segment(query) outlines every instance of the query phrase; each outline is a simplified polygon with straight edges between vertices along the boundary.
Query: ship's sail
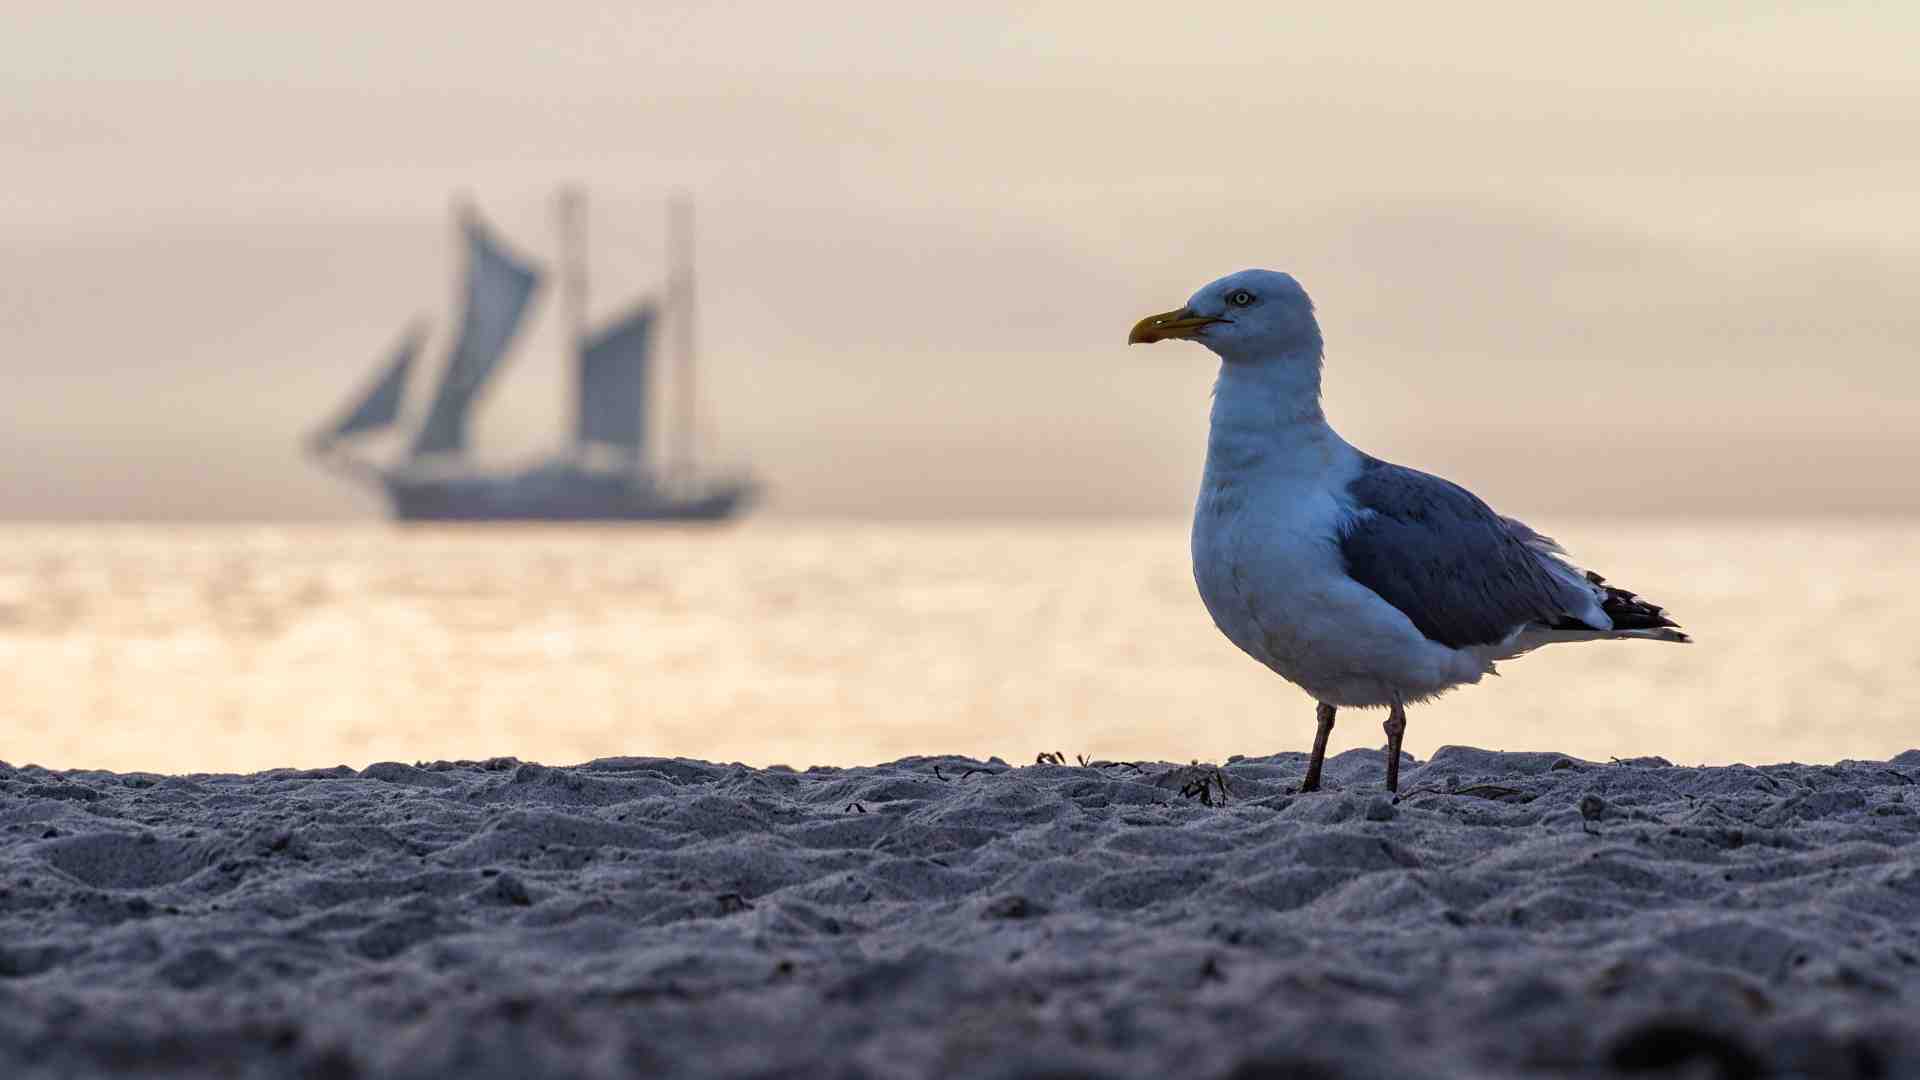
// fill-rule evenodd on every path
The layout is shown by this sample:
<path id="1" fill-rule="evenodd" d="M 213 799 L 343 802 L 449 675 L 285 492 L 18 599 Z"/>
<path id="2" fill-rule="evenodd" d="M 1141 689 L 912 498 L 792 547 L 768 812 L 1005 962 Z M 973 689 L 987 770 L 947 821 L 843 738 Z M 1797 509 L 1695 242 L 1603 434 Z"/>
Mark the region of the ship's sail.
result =
<path id="1" fill-rule="evenodd" d="M 646 440 L 645 424 L 651 331 L 655 316 L 654 307 L 644 304 L 602 330 L 584 344 L 579 355 L 579 396 L 576 437 L 581 445 L 602 444 L 618 447 L 631 458 L 639 459 Z"/>
<path id="2" fill-rule="evenodd" d="M 596 330 L 588 325 L 583 198 L 571 192 L 562 202 L 562 245 L 558 269 L 579 395 L 573 448 L 525 468 L 442 467 L 469 445 L 471 413 L 501 368 L 542 283 L 543 269 L 503 244 L 471 209 L 456 214 L 456 244 L 461 250 L 461 318 L 407 461 L 371 461 L 354 454 L 353 435 L 383 430 L 397 431 L 410 378 L 424 354 L 424 327 L 415 327 L 367 383 L 310 441 L 318 462 L 384 491 L 399 519 L 431 521 L 717 521 L 735 516 L 758 491 L 745 475 L 695 470 L 692 458 L 692 292 L 690 220 L 683 206 L 674 213 L 669 314 L 650 302 L 636 304 Z M 653 338 L 662 317 L 676 329 L 678 421 L 669 421 L 679 454 L 656 474 L 646 468 L 647 444 L 656 437 L 654 367 L 660 360 Z"/>
<path id="3" fill-rule="evenodd" d="M 459 334 L 426 419 L 411 448 L 414 456 L 460 451 L 466 446 L 468 418 L 472 404 L 498 367 L 539 284 L 539 273 L 496 242 L 477 215 L 469 211 L 462 220 L 468 248 L 465 308 Z"/>
<path id="4" fill-rule="evenodd" d="M 397 418 L 411 368 L 424 341 L 424 328 L 417 325 L 408 330 L 383 372 L 358 401 L 340 420 L 321 431 L 315 441 L 323 444 L 349 435 L 386 428 Z"/>

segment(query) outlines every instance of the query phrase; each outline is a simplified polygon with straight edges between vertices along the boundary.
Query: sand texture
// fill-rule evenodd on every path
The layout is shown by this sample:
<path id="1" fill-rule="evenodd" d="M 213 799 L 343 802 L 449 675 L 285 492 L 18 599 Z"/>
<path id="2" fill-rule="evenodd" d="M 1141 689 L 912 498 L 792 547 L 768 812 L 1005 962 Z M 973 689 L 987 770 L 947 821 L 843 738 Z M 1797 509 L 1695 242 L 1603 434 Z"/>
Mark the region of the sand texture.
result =
<path id="1" fill-rule="evenodd" d="M 1407 769 L 1397 805 L 1380 793 L 1381 754 L 1356 750 L 1329 761 L 1329 792 L 1300 797 L 1301 754 L 1235 760 L 1219 768 L 1094 763 L 1019 767 L 947 757 L 803 772 L 633 757 L 559 769 L 510 761 L 173 777 L 0 767 L 0 1075 L 1078 1077 L 1674 1075 L 1920 1077 L 1920 750 L 1883 762 L 1702 769 L 1448 747 Z"/>

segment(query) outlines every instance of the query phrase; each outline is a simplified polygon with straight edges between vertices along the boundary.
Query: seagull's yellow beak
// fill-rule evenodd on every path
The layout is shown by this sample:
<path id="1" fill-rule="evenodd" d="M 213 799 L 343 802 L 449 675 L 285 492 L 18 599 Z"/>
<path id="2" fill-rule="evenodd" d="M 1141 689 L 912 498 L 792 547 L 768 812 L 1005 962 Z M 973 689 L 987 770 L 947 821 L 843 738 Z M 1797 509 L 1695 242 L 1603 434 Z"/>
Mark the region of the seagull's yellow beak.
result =
<path id="1" fill-rule="evenodd" d="M 1149 316 L 1135 324 L 1128 337 L 1128 344 L 1150 343 L 1171 339 L 1193 339 L 1204 326 L 1227 320 L 1214 317 L 1198 315 L 1188 308 L 1184 307 L 1176 310 Z"/>

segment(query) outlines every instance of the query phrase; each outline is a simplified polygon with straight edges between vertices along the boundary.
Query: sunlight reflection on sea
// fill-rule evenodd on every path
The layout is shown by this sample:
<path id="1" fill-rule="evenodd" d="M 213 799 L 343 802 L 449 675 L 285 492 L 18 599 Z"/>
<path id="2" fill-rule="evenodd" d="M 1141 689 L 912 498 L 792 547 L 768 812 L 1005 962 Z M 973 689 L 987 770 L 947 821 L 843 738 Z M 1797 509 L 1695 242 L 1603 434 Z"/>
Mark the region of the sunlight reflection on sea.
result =
<path id="1" fill-rule="evenodd" d="M 507 756 L 558 764 L 611 755 L 678 755 L 755 764 L 845 764 L 940 752 L 1029 761 L 1041 750 L 1116 759 L 1207 759 L 1306 748 L 1312 732 L 1311 702 L 1231 648 L 1212 628 L 1190 582 L 1184 523 L 829 524 L 767 520 L 731 529 L 45 526 L 0 526 L 0 758 L 16 764 L 180 772 Z M 1691 647 L 1635 643 L 1561 646 L 1503 666 L 1503 676 L 1412 711 L 1406 747 L 1423 758 L 1443 743 L 1720 763 L 1882 757 L 1920 744 L 1920 531 L 1911 522 L 1725 522 L 1647 525 L 1600 520 L 1552 524 L 1583 562 L 1672 609 L 1698 641 Z M 1379 713 L 1343 712 L 1332 749 L 1380 744 Z"/>

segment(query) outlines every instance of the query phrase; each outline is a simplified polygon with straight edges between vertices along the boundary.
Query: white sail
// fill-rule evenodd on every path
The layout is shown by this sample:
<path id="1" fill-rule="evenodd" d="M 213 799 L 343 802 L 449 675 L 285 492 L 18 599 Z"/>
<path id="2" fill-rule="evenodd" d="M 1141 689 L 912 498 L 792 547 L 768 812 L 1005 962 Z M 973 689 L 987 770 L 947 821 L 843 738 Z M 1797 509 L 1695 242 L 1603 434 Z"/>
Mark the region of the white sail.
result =
<path id="1" fill-rule="evenodd" d="M 655 318 L 655 309 L 647 303 L 597 333 L 583 345 L 579 357 L 579 394 L 576 437 L 581 445 L 600 444 L 618 447 L 637 460 L 645 447 L 648 378 L 652 324 Z"/>
<path id="2" fill-rule="evenodd" d="M 326 442 L 354 434 L 381 429 L 391 425 L 398 416 L 411 368 L 424 341 L 424 328 L 417 325 L 409 329 L 382 373 L 339 420 L 322 431 L 316 441 Z"/>
<path id="3" fill-rule="evenodd" d="M 459 335 L 449 358 L 426 420 L 411 447 L 414 456 L 460 451 L 466 446 L 469 411 L 477 397 L 497 369 L 539 284 L 539 273 L 497 243 L 477 215 L 468 210 L 462 222 L 468 246 L 465 306 Z"/>

